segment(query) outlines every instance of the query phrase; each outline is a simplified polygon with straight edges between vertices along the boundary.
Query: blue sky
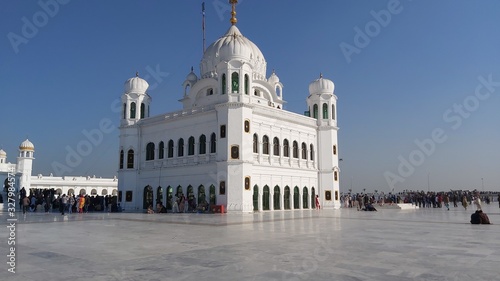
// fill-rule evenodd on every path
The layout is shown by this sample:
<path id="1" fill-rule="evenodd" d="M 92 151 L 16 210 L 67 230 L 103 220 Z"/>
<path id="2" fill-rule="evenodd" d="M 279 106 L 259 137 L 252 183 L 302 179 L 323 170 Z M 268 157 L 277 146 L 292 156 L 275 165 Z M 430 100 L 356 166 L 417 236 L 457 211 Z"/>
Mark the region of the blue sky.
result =
<path id="1" fill-rule="evenodd" d="M 342 192 L 350 188 L 356 191 L 420 189 L 427 190 L 474 189 L 500 190 L 500 113 L 500 37 L 498 32 L 500 1 L 433 1 L 386 0 L 368 1 L 287 1 L 243 0 L 237 6 L 238 28 L 261 49 L 267 61 L 269 76 L 274 68 L 284 86 L 285 110 L 301 113 L 305 110 L 309 83 L 318 77 L 320 72 L 335 83 L 338 98 L 339 146 Z M 191 67 L 198 73 L 202 54 L 201 1 L 95 1 L 42 0 L 38 1 L 4 1 L 0 13 L 0 95 L 2 103 L 0 130 L 0 145 L 8 154 L 8 161 L 16 162 L 18 145 L 27 137 L 35 144 L 34 174 L 60 174 L 53 166 L 65 167 L 63 175 L 93 175 L 107 177 L 115 176 L 118 165 L 118 113 L 114 104 L 122 93 L 124 82 L 137 72 L 149 81 L 153 115 L 181 109 L 182 84 Z M 206 4 L 206 29 L 207 46 L 225 33 L 229 26 L 229 6 L 225 0 L 208 0 Z M 66 159 L 88 138 L 85 132 L 93 136 L 94 142 L 79 159 Z M 115 129 L 109 130 L 109 121 Z"/>

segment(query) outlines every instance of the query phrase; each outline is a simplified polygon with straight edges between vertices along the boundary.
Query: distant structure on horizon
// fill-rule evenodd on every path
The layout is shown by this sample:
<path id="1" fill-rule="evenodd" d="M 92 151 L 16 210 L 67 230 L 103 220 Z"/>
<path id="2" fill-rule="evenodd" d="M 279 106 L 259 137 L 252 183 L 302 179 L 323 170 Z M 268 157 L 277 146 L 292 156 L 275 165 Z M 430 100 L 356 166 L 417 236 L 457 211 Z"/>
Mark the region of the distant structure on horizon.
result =
<path id="1" fill-rule="evenodd" d="M 76 176 L 54 177 L 52 174 L 48 176 L 37 175 L 32 177 L 32 169 L 33 165 L 35 148 L 32 142 L 27 139 L 19 145 L 19 153 L 17 159 L 17 163 L 11 163 L 7 161 L 7 153 L 2 149 L 0 149 L 0 180 L 3 184 L 3 188 L 1 194 L 5 205 L 6 201 L 6 192 L 5 188 L 9 183 L 9 173 L 14 174 L 15 184 L 14 186 L 17 192 L 24 187 L 28 196 L 31 192 L 37 189 L 54 189 L 55 194 L 69 194 L 108 195 L 118 195 L 118 188 L 117 178 L 103 178 Z"/>
<path id="2" fill-rule="evenodd" d="M 170 210 L 176 197 L 185 196 L 193 205 L 205 204 L 220 205 L 229 212 L 244 212 L 315 208 L 315 198 L 317 194 L 322 208 L 339 208 L 339 166 L 337 134 L 337 97 L 334 93 L 334 82 L 321 76 L 309 84 L 309 94 L 305 95 L 307 110 L 304 115 L 284 110 L 283 85 L 274 71 L 267 77 L 267 63 L 262 53 L 256 45 L 244 36 L 236 26 L 235 5 L 237 1 L 232 0 L 231 26 L 224 35 L 207 47 L 201 60 L 199 77 L 192 69 L 182 84 L 184 92 L 180 100 L 183 106 L 179 111 L 150 116 L 151 98 L 147 92 L 149 84 L 137 75 L 127 80 L 121 98 L 123 106 L 120 123 L 118 189 L 125 194 L 120 202 L 125 210 L 143 210 L 160 202 Z"/>

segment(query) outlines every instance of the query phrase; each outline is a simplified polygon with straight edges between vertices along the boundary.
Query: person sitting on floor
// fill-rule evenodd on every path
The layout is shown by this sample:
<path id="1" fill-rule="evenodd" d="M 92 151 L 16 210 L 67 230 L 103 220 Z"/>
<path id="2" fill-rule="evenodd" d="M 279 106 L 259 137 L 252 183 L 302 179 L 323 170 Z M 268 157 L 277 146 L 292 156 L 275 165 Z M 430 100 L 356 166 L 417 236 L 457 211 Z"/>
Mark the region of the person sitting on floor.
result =
<path id="1" fill-rule="evenodd" d="M 484 212 L 481 210 L 476 210 L 471 216 L 471 224 L 491 224 L 488 217 L 486 213 L 482 213 Z"/>
<path id="2" fill-rule="evenodd" d="M 367 211 L 377 211 L 375 207 L 370 203 L 368 203 L 367 205 L 366 203 L 364 210 Z"/>
<path id="3" fill-rule="evenodd" d="M 148 209 L 147 210 L 147 214 L 154 214 L 154 209 L 153 211 L 152 205 L 149 205 Z"/>

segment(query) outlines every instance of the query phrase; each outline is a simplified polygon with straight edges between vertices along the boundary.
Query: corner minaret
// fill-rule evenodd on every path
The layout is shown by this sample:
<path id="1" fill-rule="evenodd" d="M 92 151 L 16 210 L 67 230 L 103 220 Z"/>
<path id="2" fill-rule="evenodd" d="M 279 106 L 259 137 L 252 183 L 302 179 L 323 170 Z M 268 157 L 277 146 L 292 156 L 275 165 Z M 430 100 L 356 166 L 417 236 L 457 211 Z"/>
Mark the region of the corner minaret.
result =
<path id="1" fill-rule="evenodd" d="M 21 143 L 19 147 L 19 155 L 17 159 L 17 173 L 20 174 L 19 179 L 19 189 L 24 187 L 26 190 L 30 190 L 32 168 L 34 157 L 34 144 L 27 139 Z"/>
<path id="2" fill-rule="evenodd" d="M 309 95 L 307 99 L 307 103 L 309 112 L 309 116 L 315 118 L 317 123 L 318 147 L 318 151 L 325 152 L 318 155 L 318 164 L 319 174 L 318 179 L 320 199 L 324 207 L 340 208 L 339 193 L 340 171 L 339 167 L 338 146 L 338 140 L 337 136 L 338 132 L 337 122 L 336 107 L 337 96 L 334 93 L 334 84 L 332 80 L 324 79 L 321 73 L 319 78 L 309 84 Z"/>
<path id="3" fill-rule="evenodd" d="M 125 82 L 124 87 L 124 92 L 122 96 L 122 117 L 121 126 L 131 125 L 142 119 L 149 117 L 149 109 L 151 98 L 147 92 L 149 85 L 144 79 L 140 78 L 138 73 L 136 73 L 136 76 L 129 79 Z"/>

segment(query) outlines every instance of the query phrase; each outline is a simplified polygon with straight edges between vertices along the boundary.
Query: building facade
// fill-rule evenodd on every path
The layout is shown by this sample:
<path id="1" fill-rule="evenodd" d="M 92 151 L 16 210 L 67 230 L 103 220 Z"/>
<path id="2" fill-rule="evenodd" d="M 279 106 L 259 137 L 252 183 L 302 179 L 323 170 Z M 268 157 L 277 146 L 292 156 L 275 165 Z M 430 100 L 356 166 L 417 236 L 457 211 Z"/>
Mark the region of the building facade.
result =
<path id="1" fill-rule="evenodd" d="M 207 202 L 213 205 L 223 205 L 228 212 L 270 211 L 314 208 L 317 194 L 322 208 L 339 208 L 339 166 L 337 132 L 337 97 L 334 93 L 334 82 L 321 76 L 309 84 L 309 95 L 305 97 L 307 104 L 306 114 L 302 115 L 284 110 L 284 86 L 274 71 L 267 77 L 267 63 L 262 53 L 256 45 L 241 34 L 234 21 L 226 33 L 207 48 L 201 60 L 199 76 L 192 69 L 183 84 L 182 110 L 154 116 L 149 115 L 151 99 L 148 93 L 148 83 L 137 75 L 126 81 L 121 99 L 123 106 L 120 123 L 118 188 L 123 194 L 121 204 L 126 210 L 142 210 L 161 202 L 170 209 L 176 197 L 185 196 L 195 205 Z"/>

